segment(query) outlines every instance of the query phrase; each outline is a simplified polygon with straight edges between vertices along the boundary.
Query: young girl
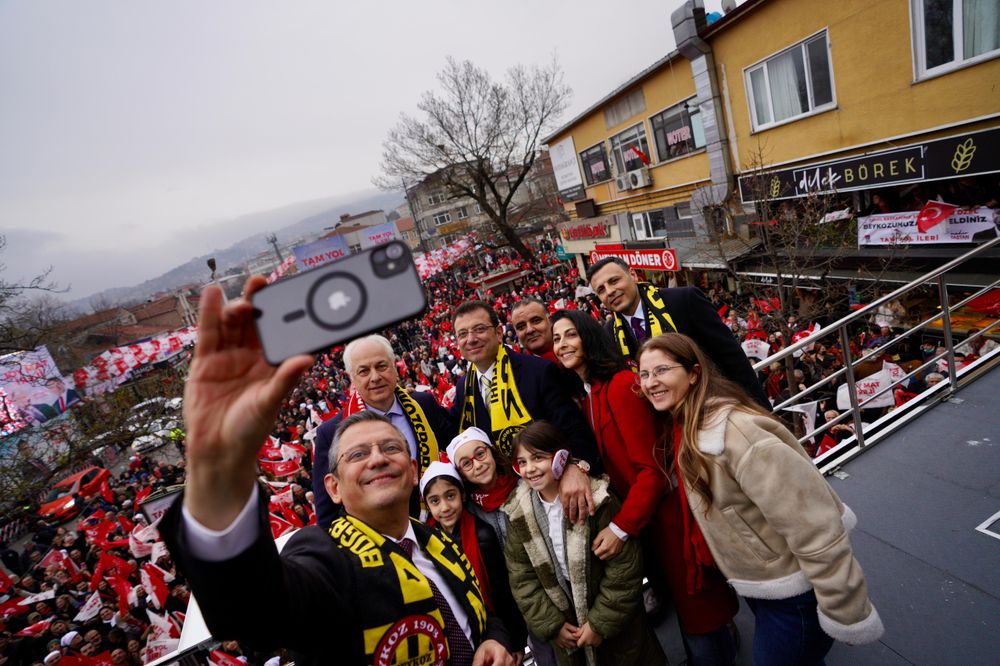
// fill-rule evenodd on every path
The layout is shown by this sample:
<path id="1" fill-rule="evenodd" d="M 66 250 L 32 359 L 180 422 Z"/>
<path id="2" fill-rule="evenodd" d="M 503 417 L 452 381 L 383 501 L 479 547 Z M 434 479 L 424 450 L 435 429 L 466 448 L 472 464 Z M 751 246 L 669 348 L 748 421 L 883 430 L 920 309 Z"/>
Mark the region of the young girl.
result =
<path id="1" fill-rule="evenodd" d="M 857 519 L 832 490 L 793 435 L 734 384 L 722 377 L 693 340 L 681 334 L 669 333 L 645 341 L 639 352 L 639 376 L 643 392 L 656 410 L 673 415 L 671 446 L 673 462 L 693 518 L 684 528 L 691 559 L 700 566 L 718 565 L 738 593 L 745 597 L 756 618 L 753 652 L 754 664 L 821 664 L 834 639 L 853 644 L 872 642 L 883 634 L 881 619 L 869 599 L 864 575 L 853 555 L 846 533 Z"/>
<path id="2" fill-rule="evenodd" d="M 620 510 L 620 504 L 610 493 L 606 477 L 590 479 L 596 511 L 584 525 L 570 523 L 565 517 L 558 496 L 558 483 L 569 456 L 563 432 L 545 421 L 536 421 L 522 430 L 514 440 L 515 468 L 523 479 L 503 508 L 511 520 L 505 552 L 512 591 L 531 632 L 553 645 L 560 664 L 602 665 L 607 664 L 664 664 L 666 660 L 646 621 L 641 597 L 642 561 L 638 542 L 627 541 L 618 555 L 606 562 L 591 553 L 591 543 Z"/>
<path id="3" fill-rule="evenodd" d="M 436 461 L 430 464 L 420 481 L 420 492 L 431 515 L 428 524 L 439 527 L 460 545 L 475 572 L 486 605 L 502 619 L 511 636 L 513 645 L 524 646 L 528 637 L 524 621 L 511 594 L 502 546 L 490 526 L 464 509 L 465 494 L 460 477 L 451 463 Z M 523 650 L 513 655 L 519 664 L 523 659 Z"/>

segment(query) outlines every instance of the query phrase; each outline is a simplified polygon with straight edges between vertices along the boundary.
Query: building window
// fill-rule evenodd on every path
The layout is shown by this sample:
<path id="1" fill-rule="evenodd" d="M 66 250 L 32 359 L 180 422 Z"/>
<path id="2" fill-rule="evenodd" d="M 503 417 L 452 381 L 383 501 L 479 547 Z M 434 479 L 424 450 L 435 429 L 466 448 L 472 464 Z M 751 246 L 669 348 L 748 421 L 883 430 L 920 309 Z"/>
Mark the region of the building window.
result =
<path id="1" fill-rule="evenodd" d="M 994 0 L 913 0 L 915 22 L 914 49 L 919 75 L 934 74 L 952 69 L 967 63 L 986 59 L 1000 55 L 1000 5 Z"/>
<path id="2" fill-rule="evenodd" d="M 433 218 L 435 226 L 440 226 L 447 223 L 451 222 L 451 216 L 450 212 L 437 213 Z"/>
<path id="3" fill-rule="evenodd" d="M 682 156 L 705 146 L 705 140 L 700 109 L 693 105 L 693 99 L 661 112 L 650 119 L 658 160 L 663 161 Z"/>
<path id="4" fill-rule="evenodd" d="M 632 215 L 632 225 L 636 240 L 646 240 L 665 237 L 667 233 L 666 230 L 666 223 L 663 210 L 656 210 L 640 213 L 636 213 Z"/>
<path id="5" fill-rule="evenodd" d="M 468 214 L 466 206 L 462 206 L 457 209 L 457 220 L 463 220 L 468 218 Z"/>
<path id="6" fill-rule="evenodd" d="M 428 201 L 429 205 L 434 205 L 444 203 L 446 199 L 445 195 L 439 193 L 435 193 L 428 196 Z"/>
<path id="7" fill-rule="evenodd" d="M 602 142 L 580 153 L 585 178 L 588 185 L 593 185 L 599 182 L 610 179 L 611 175 L 604 144 Z"/>
<path id="8" fill-rule="evenodd" d="M 644 126 L 640 123 L 611 138 L 611 146 L 618 172 L 620 174 L 640 168 L 649 162 L 649 149 Z"/>
<path id="9" fill-rule="evenodd" d="M 482 210 L 481 205 L 477 202 L 474 206 L 474 213 L 477 214 L 482 214 Z"/>
<path id="10" fill-rule="evenodd" d="M 666 216 L 666 232 L 668 237 L 673 239 L 682 238 L 695 238 L 696 234 L 692 218 L 691 207 L 689 203 L 682 203 L 672 208 L 673 216 Z"/>
<path id="11" fill-rule="evenodd" d="M 360 244 L 351 244 L 349 247 L 349 254 L 353 254 L 361 252 L 362 248 Z"/>
<path id="12" fill-rule="evenodd" d="M 793 46 L 745 70 L 746 82 L 754 128 L 758 130 L 789 120 L 819 112 L 835 106 L 832 69 L 829 54 L 827 35 L 825 31 Z"/>

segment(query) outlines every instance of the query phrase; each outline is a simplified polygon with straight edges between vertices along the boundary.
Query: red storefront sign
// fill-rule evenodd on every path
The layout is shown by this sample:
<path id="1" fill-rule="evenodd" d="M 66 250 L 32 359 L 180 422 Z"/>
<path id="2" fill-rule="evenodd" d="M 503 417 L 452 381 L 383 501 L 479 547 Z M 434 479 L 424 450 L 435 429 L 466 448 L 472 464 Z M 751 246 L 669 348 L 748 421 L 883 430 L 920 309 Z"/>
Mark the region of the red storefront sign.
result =
<path id="1" fill-rule="evenodd" d="M 627 250 L 618 246 L 598 246 L 595 250 L 590 253 L 590 259 L 592 264 L 604 258 L 614 256 L 623 259 L 632 269 L 658 270 L 663 271 L 676 271 L 681 269 L 674 249 L 636 250 Z"/>

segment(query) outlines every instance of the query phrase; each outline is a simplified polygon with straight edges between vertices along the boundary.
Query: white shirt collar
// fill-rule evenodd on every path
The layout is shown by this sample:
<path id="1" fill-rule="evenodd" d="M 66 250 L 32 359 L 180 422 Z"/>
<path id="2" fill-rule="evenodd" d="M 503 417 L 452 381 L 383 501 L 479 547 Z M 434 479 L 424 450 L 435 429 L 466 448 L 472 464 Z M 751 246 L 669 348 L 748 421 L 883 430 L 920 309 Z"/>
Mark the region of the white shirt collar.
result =
<path id="1" fill-rule="evenodd" d="M 645 322 L 644 310 L 642 301 L 639 297 L 637 307 L 634 313 L 629 319 L 640 318 L 641 322 Z"/>
<path id="2" fill-rule="evenodd" d="M 480 380 L 483 378 L 491 379 L 493 375 L 496 365 L 496 361 L 484 372 L 479 372 L 478 369 L 476 370 Z"/>

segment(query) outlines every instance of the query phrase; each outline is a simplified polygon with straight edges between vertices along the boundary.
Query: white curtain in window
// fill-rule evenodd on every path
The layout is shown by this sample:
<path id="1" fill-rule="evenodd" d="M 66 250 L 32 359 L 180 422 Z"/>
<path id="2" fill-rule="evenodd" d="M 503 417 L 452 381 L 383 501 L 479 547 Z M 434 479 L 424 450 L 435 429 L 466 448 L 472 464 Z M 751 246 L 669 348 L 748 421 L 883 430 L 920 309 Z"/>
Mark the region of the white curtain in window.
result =
<path id="1" fill-rule="evenodd" d="M 963 13 L 964 57 L 971 58 L 993 50 L 1000 49 L 1000 4 L 995 0 L 964 0 Z"/>
<path id="2" fill-rule="evenodd" d="M 796 58 L 800 67 L 802 57 L 801 48 L 796 48 L 767 62 L 768 76 L 775 122 L 803 113 L 806 109 L 802 107 L 799 94 L 799 82 L 797 78 Z"/>

